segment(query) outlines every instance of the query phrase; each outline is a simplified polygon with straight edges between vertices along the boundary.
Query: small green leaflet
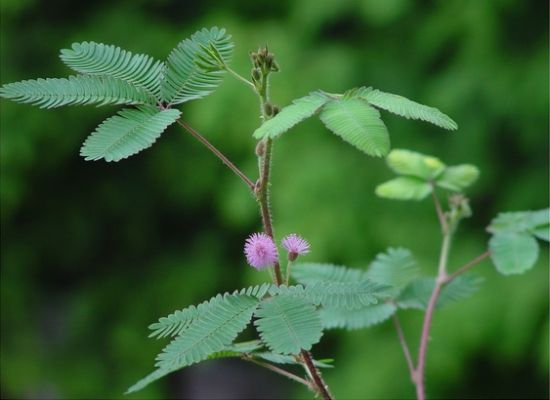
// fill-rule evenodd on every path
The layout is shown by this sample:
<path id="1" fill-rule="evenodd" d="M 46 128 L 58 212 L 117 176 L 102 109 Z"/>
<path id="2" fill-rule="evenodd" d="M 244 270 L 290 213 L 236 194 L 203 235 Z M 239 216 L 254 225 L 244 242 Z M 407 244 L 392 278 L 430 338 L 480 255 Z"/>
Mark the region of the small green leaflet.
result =
<path id="1" fill-rule="evenodd" d="M 321 282 L 356 282 L 366 279 L 366 271 L 359 270 L 331 264 L 323 263 L 296 263 L 293 267 L 291 273 L 292 277 L 302 284 L 309 285 Z"/>
<path id="2" fill-rule="evenodd" d="M 522 232 L 500 232 L 493 235 L 489 242 L 489 248 L 491 252 L 491 258 L 497 269 L 501 273 L 505 275 L 516 274 L 520 274 L 532 268 L 537 260 L 539 251 L 539 246 L 535 238 L 528 233 Z"/>
<path id="3" fill-rule="evenodd" d="M 291 105 L 284 108 L 276 115 L 272 118 L 266 121 L 254 132 L 253 136 L 257 139 L 261 139 L 265 137 L 275 138 L 287 131 L 300 122 L 310 117 L 320 110 L 323 105 L 330 99 L 319 92 L 312 92 L 307 96 L 294 100 Z"/>
<path id="4" fill-rule="evenodd" d="M 421 200 L 427 197 L 432 191 L 432 186 L 428 183 L 418 178 L 404 176 L 393 179 L 377 186 L 375 190 L 376 195 L 380 197 L 396 200 Z"/>
<path id="5" fill-rule="evenodd" d="M 322 335 L 322 329 L 319 314 L 316 310 L 314 305 L 305 299 L 298 297 L 280 295 L 262 301 L 258 310 L 254 313 L 257 318 L 254 322 L 259 332 L 263 342 L 272 350 L 277 353 L 294 355 L 299 354 L 301 350 L 310 350 L 313 344 L 317 343 L 320 339 Z"/>
<path id="6" fill-rule="evenodd" d="M 322 308 L 320 311 L 321 321 L 325 329 L 343 328 L 352 330 L 365 328 L 384 322 L 394 314 L 398 307 L 390 303 L 381 303 L 358 309 L 350 310 L 339 308 Z"/>
<path id="7" fill-rule="evenodd" d="M 419 270 L 415 259 L 410 250 L 403 248 L 388 248 L 385 253 L 379 253 L 369 267 L 366 277 L 375 282 L 391 286 L 394 294 L 399 293 L 401 289 L 408 284 L 418 276 Z"/>
<path id="8" fill-rule="evenodd" d="M 479 176 L 479 169 L 473 165 L 469 164 L 464 164 L 460 165 L 445 168 L 441 175 L 437 179 L 435 182 L 437 186 L 441 187 L 448 190 L 459 192 L 469 186 L 477 180 Z"/>
<path id="9" fill-rule="evenodd" d="M 430 107 L 410 100 L 405 97 L 376 90 L 367 91 L 363 92 L 363 98 L 367 100 L 370 104 L 385 110 L 406 118 L 423 120 L 448 130 L 456 130 L 458 127 L 456 122 L 436 108 Z"/>
<path id="10" fill-rule="evenodd" d="M 135 154 L 151 146 L 160 136 L 164 130 L 178 119 L 181 113 L 179 110 L 171 109 L 161 111 L 151 107 L 140 107 L 136 109 L 124 109 L 114 116 L 107 119 L 87 138 L 82 147 L 80 153 L 87 160 L 98 160 L 103 158 L 107 161 L 118 161 Z"/>
<path id="11" fill-rule="evenodd" d="M 380 113 L 363 100 L 357 98 L 347 99 L 342 98 L 328 102 L 323 108 L 320 115 L 321 120 L 329 130 L 368 155 L 379 157 L 384 156 L 390 151 L 390 138 L 386 127 L 380 117 Z"/>

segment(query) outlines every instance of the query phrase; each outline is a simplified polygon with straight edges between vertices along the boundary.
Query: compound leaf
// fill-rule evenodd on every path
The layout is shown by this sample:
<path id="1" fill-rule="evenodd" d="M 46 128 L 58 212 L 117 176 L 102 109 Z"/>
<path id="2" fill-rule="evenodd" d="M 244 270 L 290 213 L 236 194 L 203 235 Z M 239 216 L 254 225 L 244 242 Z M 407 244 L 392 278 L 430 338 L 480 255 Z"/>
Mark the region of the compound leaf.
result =
<path id="1" fill-rule="evenodd" d="M 320 282 L 357 282 L 365 279 L 365 271 L 343 267 L 331 264 L 315 263 L 298 263 L 292 266 L 291 276 L 299 282 L 306 285 L 310 285 Z"/>
<path id="2" fill-rule="evenodd" d="M 422 120 L 448 130 L 456 130 L 458 127 L 456 122 L 436 108 L 430 107 L 410 100 L 405 97 L 376 90 L 365 91 L 364 97 L 372 105 L 406 118 Z"/>
<path id="3" fill-rule="evenodd" d="M 277 353 L 294 355 L 299 354 L 301 350 L 310 350 L 313 344 L 317 343 L 320 339 L 322 335 L 322 328 L 319 315 L 313 304 L 302 298 L 292 296 L 278 295 L 263 301 L 255 314 L 258 319 L 254 321 L 262 339 L 271 350 Z"/>
<path id="4" fill-rule="evenodd" d="M 204 97 L 213 92 L 222 80 L 224 69 L 220 67 L 220 69 L 204 68 L 204 64 L 216 64 L 221 60 L 213 59 L 214 55 L 221 58 L 222 63 L 228 63 L 231 57 L 234 45 L 231 41 L 231 36 L 226 33 L 225 29 L 214 27 L 210 29 L 202 29 L 183 41 L 172 51 L 167 60 L 163 78 L 160 87 L 161 99 L 170 104 L 177 104 Z"/>
<path id="5" fill-rule="evenodd" d="M 388 248 L 385 253 L 379 253 L 371 264 L 367 272 L 366 277 L 377 283 L 392 286 L 396 294 L 404 287 L 418 276 L 419 269 L 415 260 L 410 250 L 403 248 Z"/>
<path id="6" fill-rule="evenodd" d="M 539 246 L 535 238 L 528 233 L 522 232 L 500 232 L 493 235 L 489 242 L 489 248 L 491 252 L 491 258 L 497 270 L 502 274 L 506 275 L 523 273 L 533 267 L 538 257 L 539 250 Z"/>
<path id="7" fill-rule="evenodd" d="M 39 106 L 41 108 L 53 108 L 67 105 L 108 104 L 125 104 L 129 105 L 140 104 L 155 104 L 155 99 L 143 89 L 137 88 L 126 82 L 115 78 L 109 77 L 85 76 L 79 75 L 66 78 L 52 78 L 22 81 L 3 85 L 0 91 L 0 96 L 10 99 L 15 102 L 26 103 Z"/>
<path id="8" fill-rule="evenodd" d="M 98 160 L 103 158 L 107 161 L 118 161 L 135 154 L 151 146 L 160 136 L 164 130 L 178 119 L 181 113 L 175 109 L 160 110 L 150 107 L 140 107 L 136 109 L 124 109 L 114 116 L 107 119 L 87 138 L 82 147 L 80 153 L 87 160 Z"/>
<path id="9" fill-rule="evenodd" d="M 136 87 L 145 89 L 151 94 L 159 98 L 159 85 L 164 63 L 155 60 L 150 56 L 142 54 L 134 54 L 113 45 L 108 45 L 92 42 L 73 43 L 71 49 L 65 49 L 61 50 L 60 58 L 64 63 L 77 72 L 90 75 L 111 76 L 122 80 Z"/>
<path id="10" fill-rule="evenodd" d="M 379 197 L 397 200 L 421 200 L 427 197 L 432 191 L 432 186 L 427 182 L 414 177 L 402 176 L 383 183 L 376 187 L 375 192 Z"/>
<path id="11" fill-rule="evenodd" d="M 276 115 L 272 118 L 266 121 L 254 132 L 253 136 L 257 139 L 261 139 L 265 137 L 275 138 L 288 130 L 300 122 L 310 117 L 320 110 L 321 108 L 329 99 L 320 92 L 313 92 L 306 96 L 295 100 L 290 105 L 285 107 Z"/>
<path id="12" fill-rule="evenodd" d="M 327 128 L 340 137 L 368 155 L 380 157 L 386 155 L 390 148 L 390 141 L 387 129 L 380 117 L 380 113 L 363 100 L 356 98 L 343 98 L 328 102 L 321 111 L 320 118 Z"/>
<path id="13" fill-rule="evenodd" d="M 378 303 L 381 297 L 387 297 L 389 286 L 380 284 L 367 280 L 352 282 L 318 282 L 305 287 L 304 295 L 307 299 L 315 304 L 319 304 L 325 307 L 336 307 L 346 309 L 357 309 L 369 305 Z"/>

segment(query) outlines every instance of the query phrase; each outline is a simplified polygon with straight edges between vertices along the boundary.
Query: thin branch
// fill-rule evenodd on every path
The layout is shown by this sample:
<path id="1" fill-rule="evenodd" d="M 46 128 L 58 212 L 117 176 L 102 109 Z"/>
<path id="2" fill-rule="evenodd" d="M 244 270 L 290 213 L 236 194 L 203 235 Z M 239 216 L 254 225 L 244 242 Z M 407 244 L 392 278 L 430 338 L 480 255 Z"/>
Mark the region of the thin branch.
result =
<path id="1" fill-rule="evenodd" d="M 467 263 L 448 276 L 446 278 L 444 282 L 446 284 L 450 283 L 453 280 L 458 276 L 462 274 L 485 259 L 490 256 L 491 252 L 488 250 L 483 253 Z"/>
<path id="2" fill-rule="evenodd" d="M 253 363 L 268 369 L 272 371 L 304 385 L 311 390 L 315 390 L 314 389 L 311 383 L 305 379 L 298 376 L 290 372 L 271 364 L 257 360 L 248 355 L 246 356 L 242 356 L 243 360 L 249 361 Z"/>
<path id="3" fill-rule="evenodd" d="M 224 66 L 225 70 L 231 74 L 234 77 L 240 81 L 244 83 L 252 88 L 252 90 L 256 91 L 255 85 L 252 82 L 245 78 L 229 67 L 228 66 Z"/>
<path id="4" fill-rule="evenodd" d="M 442 209 L 441 204 L 437 195 L 435 191 L 435 186 L 432 181 L 430 184 L 432 188 L 432 196 L 436 210 L 437 214 L 441 227 L 443 233 L 446 233 L 448 230 L 448 224 L 446 219 L 445 214 Z"/>
<path id="5" fill-rule="evenodd" d="M 185 122 L 178 119 L 176 122 L 181 126 L 194 137 L 198 140 L 213 153 L 226 165 L 253 191 L 255 187 L 255 184 L 237 167 L 224 155 L 203 136 L 189 125 Z"/>
<path id="6" fill-rule="evenodd" d="M 416 380 L 416 374 L 411 354 L 405 338 L 404 333 L 397 314 L 393 314 L 392 319 L 398 335 L 399 341 L 401 345 L 406 361 L 410 374 L 413 384 Z"/>

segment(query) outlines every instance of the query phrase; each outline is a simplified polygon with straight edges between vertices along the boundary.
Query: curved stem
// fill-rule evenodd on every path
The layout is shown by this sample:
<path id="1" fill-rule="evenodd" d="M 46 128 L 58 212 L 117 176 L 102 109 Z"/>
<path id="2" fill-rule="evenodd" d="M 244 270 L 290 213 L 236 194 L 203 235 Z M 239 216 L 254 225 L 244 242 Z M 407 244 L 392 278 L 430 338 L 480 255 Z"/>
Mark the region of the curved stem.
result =
<path id="1" fill-rule="evenodd" d="M 253 182 L 220 151 L 213 145 L 203 136 L 189 125 L 185 122 L 178 119 L 176 122 L 206 147 L 215 155 L 226 165 L 252 190 L 254 190 L 255 186 Z"/>
<path id="2" fill-rule="evenodd" d="M 228 66 L 224 66 L 225 70 L 231 74 L 234 77 L 240 81 L 244 83 L 248 86 L 252 88 L 251 89 L 255 91 L 255 85 L 250 81 L 239 74 Z"/>
<path id="3" fill-rule="evenodd" d="M 305 379 L 302 378 L 290 372 L 276 366 L 253 358 L 249 356 L 243 356 L 242 358 L 245 360 L 253 363 L 268 369 L 272 371 L 304 385 L 310 389 L 310 390 L 314 390 L 311 383 Z"/>

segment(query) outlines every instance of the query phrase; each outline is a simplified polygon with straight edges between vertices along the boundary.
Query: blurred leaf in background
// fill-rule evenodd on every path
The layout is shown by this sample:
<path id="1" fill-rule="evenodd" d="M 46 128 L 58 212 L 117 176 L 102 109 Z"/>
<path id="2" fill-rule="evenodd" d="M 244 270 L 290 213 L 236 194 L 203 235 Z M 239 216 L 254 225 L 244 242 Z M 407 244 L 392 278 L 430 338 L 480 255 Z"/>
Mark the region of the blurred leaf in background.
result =
<path id="1" fill-rule="evenodd" d="M 128 385 L 151 369 L 159 343 L 148 338 L 146 327 L 160 316 L 208 298 L 217 291 L 229 290 L 268 279 L 245 266 L 241 247 L 248 234 L 259 229 L 257 206 L 245 187 L 223 165 L 177 126 L 170 127 L 155 147 L 120 163 L 86 162 L 77 154 L 82 140 L 116 108 L 75 107 L 49 111 L 2 101 L 0 162 L 1 230 L 1 395 L 6 398 L 120 398 Z M 267 43 L 283 70 L 272 78 L 272 100 L 281 107 L 316 89 L 340 93 L 354 86 L 371 86 L 440 108 L 459 123 L 455 133 L 381 112 L 392 136 L 392 146 L 435 155 L 452 165 L 467 163 L 479 166 L 482 175 L 469 192 L 474 215 L 460 228 L 450 262 L 455 268 L 485 250 L 489 236 L 483 230 L 499 211 L 546 208 L 548 200 L 548 2 L 455 0 L 417 2 L 410 0 L 330 0 L 195 2 L 129 0 L 85 2 L 24 0 L 4 0 L 1 4 L 1 83 L 69 73 L 58 58 L 58 51 L 76 42 L 89 41 L 111 44 L 164 59 L 180 40 L 204 26 L 223 26 L 233 35 L 236 46 L 232 67 L 246 76 L 250 70 L 247 52 Z M 375 255 L 389 246 L 412 248 L 424 273 L 435 269 L 440 237 L 434 211 L 427 203 L 388 202 L 374 196 L 375 185 L 394 177 L 381 160 L 366 157 L 327 132 L 319 120 L 308 120 L 283 136 L 275 145 L 272 192 L 276 235 L 298 232 L 310 241 L 313 252 L 304 260 L 338 263 L 365 268 Z M 520 277 L 502 278 L 486 263 L 477 268 L 485 278 L 484 287 L 468 300 L 436 313 L 428 357 L 428 392 L 432 398 L 485 397 L 548 397 L 548 247 L 544 245 L 536 268 Z M 415 396 L 392 325 L 386 324 L 365 331 L 328 333 L 314 350 L 318 357 L 335 357 L 335 368 L 324 373 L 337 398 L 406 398 Z M 214 95 L 182 107 L 183 117 L 253 177 L 257 175 L 252 134 L 260 122 L 257 102 L 252 93 L 228 77 Z M 166 378 L 130 398 L 203 397 L 306 397 L 290 383 L 239 362 L 211 361 Z M 410 310 L 403 320 L 411 344 L 417 341 L 422 314 Z"/>

